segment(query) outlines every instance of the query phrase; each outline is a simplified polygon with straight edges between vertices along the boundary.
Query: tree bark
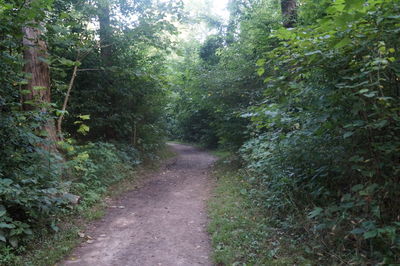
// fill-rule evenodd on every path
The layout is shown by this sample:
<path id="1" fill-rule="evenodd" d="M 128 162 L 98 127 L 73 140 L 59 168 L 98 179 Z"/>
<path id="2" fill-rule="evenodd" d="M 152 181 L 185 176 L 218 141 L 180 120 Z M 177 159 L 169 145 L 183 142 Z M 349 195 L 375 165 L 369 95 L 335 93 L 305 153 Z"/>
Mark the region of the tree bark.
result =
<path id="1" fill-rule="evenodd" d="M 23 93 L 23 110 L 33 110 L 39 107 L 42 111 L 46 112 L 46 103 L 50 103 L 51 99 L 50 90 L 50 76 L 49 67 L 46 62 L 46 57 L 47 47 L 44 41 L 40 40 L 40 36 L 41 34 L 39 30 L 31 27 L 23 27 L 23 36 L 24 56 L 25 63 L 23 71 L 29 74 L 28 84 L 23 88 L 31 93 Z"/>
<path id="2" fill-rule="evenodd" d="M 101 55 L 103 62 L 105 66 L 109 66 L 112 65 L 112 60 L 111 62 L 112 54 L 112 47 L 111 40 L 112 32 L 110 16 L 110 8 L 108 0 L 99 0 L 99 13 L 98 13 L 100 29 L 99 30 Z"/>
<path id="3" fill-rule="evenodd" d="M 297 19 L 297 5 L 296 0 L 281 0 L 281 8 L 283 19 L 283 26 L 287 28 L 291 28 L 295 26 Z"/>
<path id="4" fill-rule="evenodd" d="M 41 40 L 41 33 L 39 29 L 28 26 L 22 28 L 23 34 L 24 57 L 25 63 L 23 70 L 24 72 L 29 74 L 28 83 L 23 87 L 22 100 L 22 105 L 24 110 L 39 110 L 44 113 L 47 113 L 51 102 L 50 83 L 50 73 L 49 66 L 47 62 L 47 46 L 45 41 Z M 53 142 L 57 140 L 55 125 L 53 119 L 49 119 L 43 127 L 47 134 L 47 138 Z M 53 147 L 49 148 L 53 150 Z"/>

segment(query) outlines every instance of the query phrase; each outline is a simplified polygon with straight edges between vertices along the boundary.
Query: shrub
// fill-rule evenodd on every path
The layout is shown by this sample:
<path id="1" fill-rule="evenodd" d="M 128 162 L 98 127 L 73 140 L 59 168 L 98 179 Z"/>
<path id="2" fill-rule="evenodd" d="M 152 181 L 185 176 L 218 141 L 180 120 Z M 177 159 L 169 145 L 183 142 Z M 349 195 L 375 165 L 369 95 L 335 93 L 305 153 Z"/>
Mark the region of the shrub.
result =
<path id="1" fill-rule="evenodd" d="M 26 138 L 19 140 L 19 150 L 13 152 L 9 149 L 1 150 L 3 154 L 9 153 L 10 160 L 1 160 L 0 183 L 0 249 L 6 251 L 6 246 L 10 245 L 14 248 L 22 246 L 47 225 L 49 229 L 57 231 L 56 220 L 58 215 L 70 212 L 72 209 L 69 201 L 70 193 L 80 196 L 82 200 L 75 210 L 83 210 L 100 199 L 108 186 L 124 178 L 132 177 L 133 167 L 140 163 L 139 152 L 131 146 L 119 144 L 119 150 L 115 145 L 107 143 L 91 143 L 79 146 L 66 143 L 60 143 L 66 152 L 64 161 L 58 156 L 40 148 L 37 143 L 44 142 L 41 138 L 33 136 L 31 142 L 25 142 Z M 7 129 L 13 128 L 7 125 Z M 7 131 L 3 130 L 2 135 Z M 24 152 L 20 153 L 23 148 Z"/>
<path id="2" fill-rule="evenodd" d="M 1 159 L 0 164 L 0 247 L 8 244 L 15 247 L 29 239 L 34 235 L 32 229 L 40 224 L 51 224 L 52 215 L 58 211 L 65 201 L 62 195 L 65 188 L 65 184 L 61 179 L 61 174 L 63 167 L 59 156 L 41 148 L 44 144 L 44 140 L 36 135 L 28 132 L 37 131 L 40 124 L 34 120 L 41 118 L 35 115 L 31 119 L 18 113 L 0 116 L 0 155 Z"/>
<path id="3" fill-rule="evenodd" d="M 99 200 L 101 194 L 105 192 L 107 187 L 118 181 L 129 177 L 132 173 L 133 167 L 140 163 L 139 156 L 139 152 L 131 146 L 119 144 L 121 150 L 117 149 L 116 145 L 108 143 L 98 142 L 75 147 L 68 152 L 68 156 L 71 160 L 67 163 L 70 170 L 71 192 L 82 197 L 80 208 L 90 205 Z"/>
<path id="4" fill-rule="evenodd" d="M 265 102 L 251 108 L 255 138 L 247 142 L 242 149 L 242 156 L 247 162 L 252 184 L 255 203 L 269 210 L 276 218 L 277 225 L 293 232 L 301 239 L 308 238 L 310 245 L 307 249 L 313 254 L 322 254 L 317 258 L 328 263 L 396 263 L 400 260 L 399 209 L 399 140 L 399 89 L 396 81 L 400 75 L 399 69 L 398 32 L 400 6 L 397 2 L 351 1 L 338 2 L 330 5 L 323 18 L 303 27 L 299 25 L 295 30 L 279 29 L 272 40 L 279 40 L 281 45 L 266 54 L 266 58 L 258 62 L 266 76 Z"/>

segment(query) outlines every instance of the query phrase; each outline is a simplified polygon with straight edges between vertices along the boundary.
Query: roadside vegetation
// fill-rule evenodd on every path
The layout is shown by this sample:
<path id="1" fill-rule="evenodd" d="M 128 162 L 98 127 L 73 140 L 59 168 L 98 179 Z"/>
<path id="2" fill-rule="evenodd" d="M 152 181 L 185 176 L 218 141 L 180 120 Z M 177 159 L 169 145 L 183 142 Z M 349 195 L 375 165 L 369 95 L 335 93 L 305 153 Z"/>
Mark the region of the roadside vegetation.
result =
<path id="1" fill-rule="evenodd" d="M 216 262 L 228 265 L 235 262 L 253 264 L 279 262 L 293 249 L 307 261 L 321 265 L 396 265 L 400 263 L 399 170 L 399 77 L 400 6 L 398 1 L 383 0 L 297 1 L 238 1 L 229 2 L 230 18 L 226 23 L 207 18 L 216 35 L 211 35 L 203 42 L 190 41 L 183 42 L 180 61 L 175 61 L 173 80 L 176 89 L 175 106 L 171 106 L 173 120 L 169 130 L 184 140 L 201 143 L 206 147 L 227 149 L 240 158 L 241 166 L 240 176 L 223 177 L 216 194 L 226 194 L 228 201 L 216 195 L 220 202 L 211 208 Z M 253 225 L 258 229 L 249 229 L 248 220 L 241 214 L 257 217 Z M 259 240 L 261 235 L 272 241 L 274 246 Z M 245 236 L 255 240 L 255 252 Z M 228 233 L 230 226 L 235 233 Z M 237 231 L 237 223 L 242 223 Z"/>
<path id="2" fill-rule="evenodd" d="M 225 155 L 215 165 L 213 171 L 213 178 L 215 179 L 216 185 L 211 198 L 208 203 L 209 215 L 210 221 L 208 229 L 212 239 L 213 252 L 213 261 L 218 265 L 303 265 L 310 263 L 296 246 L 289 232 L 279 230 L 274 225 L 274 221 L 273 217 L 267 217 L 263 214 L 261 209 L 254 205 L 249 193 L 251 187 L 244 171 L 240 171 L 236 162 Z"/>
<path id="3" fill-rule="evenodd" d="M 160 3 L 153 1 L 127 1 L 14 0 L 0 2 L 0 127 L 0 265 L 23 264 L 30 253 L 42 257 L 33 264 L 42 265 L 52 265 L 77 242 L 77 226 L 71 221 L 102 216 L 102 209 L 91 209 L 103 201 L 110 187 L 135 177 L 135 171 L 144 161 L 157 160 L 159 152 L 165 148 L 164 139 L 165 120 L 162 112 L 167 96 L 163 74 L 166 67 L 162 62 L 172 47 L 168 36 L 173 35 L 176 28 L 171 24 L 180 17 L 180 2 Z M 121 15 L 129 19 L 122 22 Z M 163 21 L 168 16 L 170 22 Z"/>
<path id="4" fill-rule="evenodd" d="M 73 184 L 82 189 L 75 194 L 83 198 L 75 205 L 61 212 L 54 214 L 52 218 L 54 222 L 52 228 L 44 228 L 35 232 L 35 238 L 27 240 L 26 244 L 18 249 L 6 248 L 2 251 L 0 265 L 54 265 L 66 256 L 78 245 L 83 241 L 92 241 L 90 235 L 86 235 L 84 232 L 87 226 L 93 221 L 102 218 L 110 201 L 125 192 L 136 189 L 141 186 L 141 181 L 147 174 L 147 172 L 156 170 L 163 161 L 176 155 L 167 146 L 152 155 L 158 159 L 147 159 L 140 165 L 133 167 L 131 162 L 121 161 L 114 162 L 103 158 L 109 163 L 92 161 L 90 162 L 94 165 L 105 165 L 109 168 L 101 174 L 91 176 L 91 182 Z M 98 155 L 104 156 L 102 152 L 100 148 Z M 118 153 L 112 155 L 117 157 Z M 107 146 L 107 151 L 111 148 Z"/>
<path id="5" fill-rule="evenodd" d="M 0 264 L 9 264 L 27 252 L 33 243 L 45 235 L 62 238 L 62 217 L 79 216 L 100 202 L 111 186 L 132 177 L 136 168 L 145 160 L 157 160 L 167 138 L 199 144 L 209 148 L 227 150 L 237 157 L 238 171 L 220 170 L 215 200 L 210 210 L 212 218 L 210 229 L 213 234 L 216 261 L 223 264 L 306 263 L 325 265 L 400 265 L 400 85 L 400 2 L 392 0 L 231 0 L 228 5 L 229 16 L 227 20 L 212 12 L 212 1 L 104 0 L 0 0 L 0 170 Z M 65 253 L 71 244 L 65 244 Z"/>

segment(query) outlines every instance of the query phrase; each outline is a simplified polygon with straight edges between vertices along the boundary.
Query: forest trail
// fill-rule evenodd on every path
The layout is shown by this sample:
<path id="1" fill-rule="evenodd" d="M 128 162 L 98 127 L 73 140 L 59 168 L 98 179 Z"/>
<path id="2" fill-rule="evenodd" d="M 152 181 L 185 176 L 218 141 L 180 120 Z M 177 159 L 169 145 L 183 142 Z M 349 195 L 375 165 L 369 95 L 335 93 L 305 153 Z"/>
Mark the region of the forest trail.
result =
<path id="1" fill-rule="evenodd" d="M 178 144 L 169 144 L 178 155 L 162 169 L 152 174 L 139 189 L 128 192 L 112 203 L 103 219 L 97 222 L 86 232 L 93 240 L 85 242 L 72 253 L 61 265 L 97 265 L 139 265 L 143 266 L 192 265 L 212 265 L 210 257 L 211 248 L 208 234 L 206 230 L 207 222 L 206 204 L 211 188 L 208 176 L 208 170 L 216 158 L 209 154 L 191 146 Z"/>

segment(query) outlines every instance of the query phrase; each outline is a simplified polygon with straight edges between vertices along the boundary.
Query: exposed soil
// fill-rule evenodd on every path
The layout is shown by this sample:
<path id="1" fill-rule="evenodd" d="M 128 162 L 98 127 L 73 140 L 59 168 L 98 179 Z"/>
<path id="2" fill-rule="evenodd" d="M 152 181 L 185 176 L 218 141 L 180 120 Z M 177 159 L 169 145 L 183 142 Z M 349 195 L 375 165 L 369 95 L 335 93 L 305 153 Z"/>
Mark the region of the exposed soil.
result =
<path id="1" fill-rule="evenodd" d="M 139 265 L 143 266 L 172 265 L 212 265 L 210 258 L 211 251 L 209 237 L 206 231 L 207 222 L 206 201 L 210 193 L 211 182 L 208 176 L 208 170 L 216 158 L 211 155 L 191 146 L 178 144 L 170 144 L 173 150 L 177 152 L 178 156 L 165 165 L 160 171 L 152 174 L 139 189 L 128 192 L 118 199 L 111 202 L 104 218 L 91 226 L 85 234 L 92 238 L 85 242 L 65 261 L 60 265 Z"/>

